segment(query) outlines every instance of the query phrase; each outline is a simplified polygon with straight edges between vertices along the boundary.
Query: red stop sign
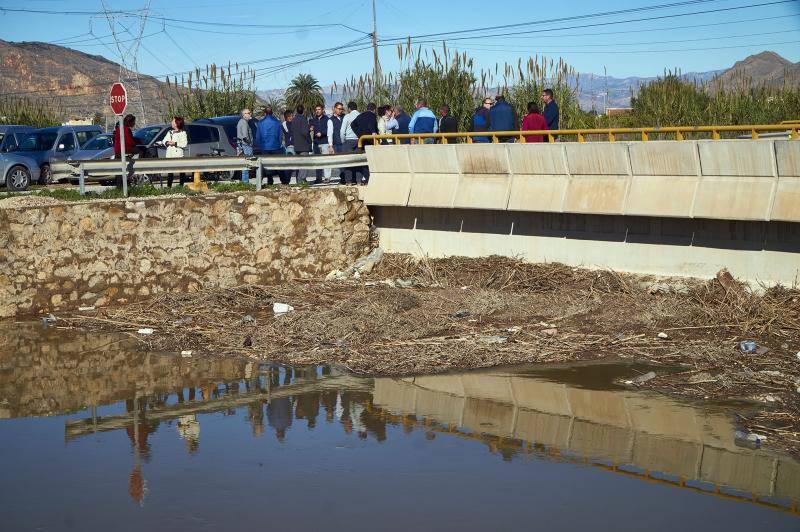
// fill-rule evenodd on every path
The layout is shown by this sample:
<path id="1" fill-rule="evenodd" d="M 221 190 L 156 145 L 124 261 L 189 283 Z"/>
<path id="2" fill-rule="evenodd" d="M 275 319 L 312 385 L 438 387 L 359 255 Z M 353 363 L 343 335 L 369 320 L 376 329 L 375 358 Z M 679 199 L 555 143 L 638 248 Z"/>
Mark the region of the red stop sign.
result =
<path id="1" fill-rule="evenodd" d="M 127 93 L 123 83 L 115 83 L 110 90 L 109 103 L 115 115 L 122 115 L 125 111 L 127 103 Z"/>

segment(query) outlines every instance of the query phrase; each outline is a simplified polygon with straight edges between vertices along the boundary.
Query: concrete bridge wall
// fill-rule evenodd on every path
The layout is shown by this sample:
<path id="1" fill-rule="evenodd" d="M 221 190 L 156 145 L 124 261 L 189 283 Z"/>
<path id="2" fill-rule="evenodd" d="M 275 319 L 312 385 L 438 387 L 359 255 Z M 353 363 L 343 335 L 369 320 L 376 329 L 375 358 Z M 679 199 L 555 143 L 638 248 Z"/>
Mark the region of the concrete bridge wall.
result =
<path id="1" fill-rule="evenodd" d="M 388 251 L 444 256 L 452 255 L 479 256 L 494 254 L 517 256 L 533 261 L 556 261 L 578 266 L 601 267 L 643 273 L 707 277 L 726 266 L 742 279 L 771 283 L 794 284 L 800 277 L 800 142 L 785 140 L 732 140 L 728 141 L 674 141 L 597 143 L 430 145 L 367 147 L 367 152 L 372 176 L 364 196 L 379 229 L 381 245 Z"/>

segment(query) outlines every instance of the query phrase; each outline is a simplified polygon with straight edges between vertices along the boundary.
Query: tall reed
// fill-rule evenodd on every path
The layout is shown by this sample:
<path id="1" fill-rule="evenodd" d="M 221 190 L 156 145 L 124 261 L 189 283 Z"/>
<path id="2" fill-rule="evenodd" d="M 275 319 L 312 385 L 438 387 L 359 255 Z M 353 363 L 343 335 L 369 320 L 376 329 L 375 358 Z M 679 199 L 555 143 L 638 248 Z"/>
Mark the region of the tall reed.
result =
<path id="1" fill-rule="evenodd" d="M 257 101 L 255 90 L 255 71 L 247 67 L 242 68 L 238 65 L 219 66 L 212 64 L 206 66 L 204 70 L 197 68 L 186 77 L 167 79 L 164 97 L 168 102 L 168 113 L 164 118 L 166 122 L 173 116 L 182 116 L 187 120 L 209 117 L 238 114 L 243 108 L 253 108 Z"/>
<path id="2" fill-rule="evenodd" d="M 47 100 L 8 96 L 0 98 L 0 124 L 9 124 L 28 125 L 37 128 L 60 125 L 63 118 L 68 114 L 58 100 L 49 99 Z"/>

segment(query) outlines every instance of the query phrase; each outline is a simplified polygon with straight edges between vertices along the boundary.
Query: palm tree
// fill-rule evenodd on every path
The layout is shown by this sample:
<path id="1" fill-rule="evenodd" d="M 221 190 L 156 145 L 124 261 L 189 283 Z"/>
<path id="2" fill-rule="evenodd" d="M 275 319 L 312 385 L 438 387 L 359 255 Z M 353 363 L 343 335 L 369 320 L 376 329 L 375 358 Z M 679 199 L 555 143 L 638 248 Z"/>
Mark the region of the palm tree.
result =
<path id="1" fill-rule="evenodd" d="M 317 105 L 324 105 L 325 101 L 322 93 L 322 89 L 317 79 L 313 76 L 309 74 L 300 74 L 292 80 L 284 95 L 287 108 L 292 109 L 299 105 L 303 105 L 309 112 Z"/>

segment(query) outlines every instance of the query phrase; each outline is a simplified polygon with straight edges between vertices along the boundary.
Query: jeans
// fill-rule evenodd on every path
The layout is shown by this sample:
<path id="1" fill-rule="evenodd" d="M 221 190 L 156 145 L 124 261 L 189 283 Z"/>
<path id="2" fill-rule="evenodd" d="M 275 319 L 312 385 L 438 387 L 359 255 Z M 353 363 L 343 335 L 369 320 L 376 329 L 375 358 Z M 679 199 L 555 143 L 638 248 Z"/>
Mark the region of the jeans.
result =
<path id="1" fill-rule="evenodd" d="M 241 156 L 243 155 L 246 157 L 253 157 L 253 147 L 238 140 L 237 151 L 237 155 Z M 242 174 L 241 183 L 249 183 L 249 170 L 247 169 L 242 170 Z"/>
<path id="2" fill-rule="evenodd" d="M 363 167 L 353 167 L 342 169 L 342 173 L 340 179 L 340 184 L 347 184 L 349 177 L 353 184 L 358 184 L 358 179 L 357 174 L 361 174 L 364 175 Z M 357 147 L 357 140 L 345 140 L 342 146 L 342 153 L 346 153 L 355 152 Z"/>
<path id="3" fill-rule="evenodd" d="M 320 169 L 316 170 L 316 182 L 320 182 L 322 179 L 329 180 L 331 176 L 331 169 L 327 168 L 328 169 Z M 315 143 L 313 153 L 316 155 L 328 154 L 328 144 L 319 144 Z"/>

